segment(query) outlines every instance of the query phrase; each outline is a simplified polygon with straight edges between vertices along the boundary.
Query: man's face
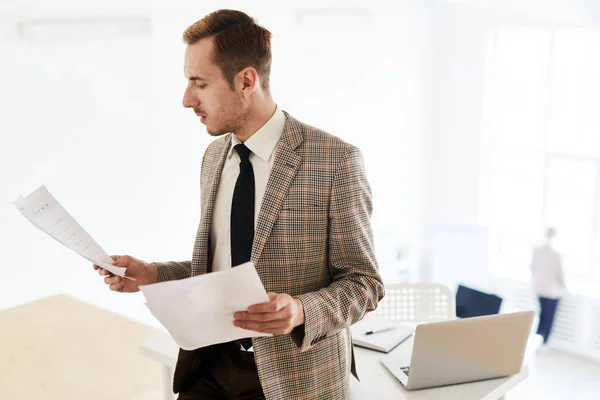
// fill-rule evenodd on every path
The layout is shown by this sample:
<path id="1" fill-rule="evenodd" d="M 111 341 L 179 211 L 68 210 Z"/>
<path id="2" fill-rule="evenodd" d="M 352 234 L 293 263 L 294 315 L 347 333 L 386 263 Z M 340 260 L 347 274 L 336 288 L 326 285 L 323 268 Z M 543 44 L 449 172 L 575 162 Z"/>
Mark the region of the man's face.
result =
<path id="1" fill-rule="evenodd" d="M 188 82 L 182 102 L 184 107 L 192 108 L 202 123 L 206 125 L 208 133 L 213 136 L 217 136 L 236 131 L 243 123 L 245 116 L 243 97 L 237 90 L 232 90 L 220 69 L 214 62 L 213 51 L 213 38 L 205 38 L 187 47 L 185 54 L 184 72 Z"/>

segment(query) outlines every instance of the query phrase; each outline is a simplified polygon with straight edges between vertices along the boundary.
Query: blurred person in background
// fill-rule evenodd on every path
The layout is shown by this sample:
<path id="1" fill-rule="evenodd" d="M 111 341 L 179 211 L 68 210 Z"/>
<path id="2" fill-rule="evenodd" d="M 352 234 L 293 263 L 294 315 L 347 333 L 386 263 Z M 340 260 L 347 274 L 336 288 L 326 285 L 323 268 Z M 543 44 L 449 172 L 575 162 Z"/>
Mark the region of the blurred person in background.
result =
<path id="1" fill-rule="evenodd" d="M 546 344 L 549 338 L 560 298 L 564 295 L 566 288 L 561 254 L 553 247 L 553 241 L 556 236 L 557 232 L 555 228 L 549 227 L 546 233 L 546 240 L 544 245 L 534 250 L 531 265 L 534 291 L 539 300 L 540 306 L 539 324 L 537 330 L 537 334 L 541 335 L 543 339 L 543 343 Z"/>

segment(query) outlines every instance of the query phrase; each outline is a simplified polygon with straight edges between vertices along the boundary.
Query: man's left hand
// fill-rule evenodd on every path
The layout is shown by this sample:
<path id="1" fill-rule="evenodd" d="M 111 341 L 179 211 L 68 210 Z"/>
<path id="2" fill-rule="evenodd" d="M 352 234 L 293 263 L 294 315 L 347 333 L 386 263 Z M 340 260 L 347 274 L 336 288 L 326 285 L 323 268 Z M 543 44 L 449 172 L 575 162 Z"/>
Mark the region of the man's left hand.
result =
<path id="1" fill-rule="evenodd" d="M 248 307 L 247 311 L 242 311 L 234 313 L 234 325 L 241 328 L 258 332 L 280 335 L 288 334 L 297 326 L 304 324 L 304 311 L 302 303 L 299 299 L 294 298 L 287 294 L 273 293 L 268 293 L 270 302 L 253 305 Z"/>

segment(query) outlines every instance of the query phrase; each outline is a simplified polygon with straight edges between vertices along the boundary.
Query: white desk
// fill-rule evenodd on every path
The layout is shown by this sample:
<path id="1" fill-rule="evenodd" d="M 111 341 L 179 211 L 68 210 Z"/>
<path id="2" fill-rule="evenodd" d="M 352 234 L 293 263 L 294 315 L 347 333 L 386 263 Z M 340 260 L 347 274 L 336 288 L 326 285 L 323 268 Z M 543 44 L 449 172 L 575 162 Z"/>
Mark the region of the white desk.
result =
<path id="1" fill-rule="evenodd" d="M 351 389 L 350 400 L 360 400 L 373 399 L 375 395 L 377 399 L 420 400 L 499 400 L 510 390 L 527 377 L 527 367 L 523 367 L 521 373 L 510 377 L 438 388 L 413 391 L 406 391 L 401 384 L 379 361 L 382 357 L 396 356 L 409 358 L 412 347 L 412 340 L 408 340 L 388 354 L 355 347 L 356 364 L 360 382 L 351 377 Z M 160 363 L 163 367 L 164 391 L 164 400 L 170 400 L 175 398 L 171 390 L 173 372 L 179 348 L 169 336 L 162 336 L 150 340 L 143 344 L 140 350 L 142 354 Z"/>
<path id="2" fill-rule="evenodd" d="M 407 360 L 406 365 L 409 365 L 410 356 L 412 349 L 412 339 L 409 339 L 388 354 L 381 353 L 366 349 L 355 347 L 357 370 L 360 382 L 351 377 L 351 400 L 359 400 L 372 398 L 375 389 L 378 399 L 419 400 L 495 400 L 503 398 L 506 393 L 527 377 L 528 373 L 527 367 L 524 366 L 519 374 L 504 378 L 483 381 L 477 382 L 429 389 L 410 391 L 405 390 L 403 386 L 383 365 L 379 360 L 384 357 L 401 357 Z"/>

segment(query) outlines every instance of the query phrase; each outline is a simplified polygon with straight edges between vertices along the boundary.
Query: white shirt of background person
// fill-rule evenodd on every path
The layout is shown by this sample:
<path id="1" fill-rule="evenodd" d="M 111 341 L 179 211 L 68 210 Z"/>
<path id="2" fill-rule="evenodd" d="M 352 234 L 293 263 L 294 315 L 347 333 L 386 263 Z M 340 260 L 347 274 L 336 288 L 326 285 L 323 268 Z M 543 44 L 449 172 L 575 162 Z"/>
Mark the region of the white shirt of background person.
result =
<path id="1" fill-rule="evenodd" d="M 546 242 L 543 246 L 534 249 L 531 264 L 531 268 L 533 276 L 533 288 L 537 296 L 541 297 L 554 299 L 562 297 L 566 292 L 566 287 L 564 279 L 564 274 L 561 254 L 552 247 L 552 242 L 556 235 L 557 231 L 553 228 L 548 228 Z"/>

